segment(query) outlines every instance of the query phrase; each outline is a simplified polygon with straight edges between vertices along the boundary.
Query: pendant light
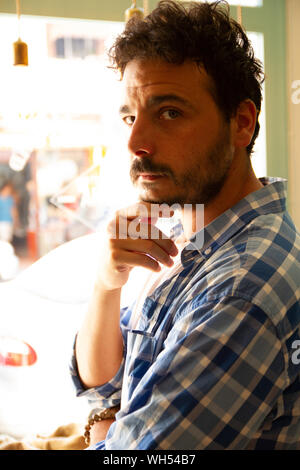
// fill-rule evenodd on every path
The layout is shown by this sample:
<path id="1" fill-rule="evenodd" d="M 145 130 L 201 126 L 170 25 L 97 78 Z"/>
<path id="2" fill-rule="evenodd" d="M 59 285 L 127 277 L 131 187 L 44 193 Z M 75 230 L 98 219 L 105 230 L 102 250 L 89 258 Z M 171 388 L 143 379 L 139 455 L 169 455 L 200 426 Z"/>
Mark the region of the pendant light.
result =
<path id="1" fill-rule="evenodd" d="M 144 17 L 144 11 L 143 9 L 136 6 L 136 0 L 133 0 L 132 4 L 125 12 L 125 21 L 128 22 L 132 17 L 136 17 L 140 19 L 143 19 Z"/>
<path id="2" fill-rule="evenodd" d="M 20 0 L 16 0 L 16 6 L 18 21 L 18 39 L 17 41 L 13 43 L 14 53 L 14 65 L 17 66 L 28 66 L 28 49 L 27 44 L 22 41 L 20 37 Z"/>

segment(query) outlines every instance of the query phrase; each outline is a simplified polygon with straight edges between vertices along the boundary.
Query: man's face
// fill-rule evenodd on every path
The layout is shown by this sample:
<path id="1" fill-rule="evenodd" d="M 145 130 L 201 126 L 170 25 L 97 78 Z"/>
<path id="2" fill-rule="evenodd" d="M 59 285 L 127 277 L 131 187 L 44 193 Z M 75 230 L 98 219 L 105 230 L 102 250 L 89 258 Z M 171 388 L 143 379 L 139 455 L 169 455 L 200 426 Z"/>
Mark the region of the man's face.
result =
<path id="1" fill-rule="evenodd" d="M 175 65 L 156 60 L 136 61 L 129 62 L 123 76 L 124 94 L 124 101 L 120 109 L 121 116 L 128 128 L 128 146 L 131 158 L 131 167 L 130 174 L 133 184 L 138 187 L 141 200 L 154 203 L 181 204 L 209 203 L 218 194 L 226 179 L 233 161 L 234 149 L 231 143 L 230 124 L 225 121 L 209 90 L 213 86 L 210 77 L 193 62 L 187 62 L 182 65 Z"/>

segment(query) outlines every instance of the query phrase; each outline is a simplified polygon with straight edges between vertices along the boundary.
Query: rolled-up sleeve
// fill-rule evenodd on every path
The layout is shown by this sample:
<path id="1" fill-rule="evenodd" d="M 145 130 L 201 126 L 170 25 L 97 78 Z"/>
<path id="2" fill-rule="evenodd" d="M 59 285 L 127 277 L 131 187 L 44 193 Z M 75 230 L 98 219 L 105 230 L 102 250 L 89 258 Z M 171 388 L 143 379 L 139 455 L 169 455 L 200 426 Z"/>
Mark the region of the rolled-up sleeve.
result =
<path id="1" fill-rule="evenodd" d="M 89 388 L 86 388 L 82 382 L 79 375 L 75 349 L 76 337 L 74 342 L 73 351 L 70 364 L 70 370 L 71 378 L 75 388 L 76 397 L 86 397 L 91 405 L 95 404 L 100 408 L 108 408 L 120 404 L 124 370 L 124 366 L 127 347 L 127 326 L 132 311 L 127 307 L 121 310 L 120 317 L 120 323 L 124 346 L 123 351 L 123 358 L 118 371 L 110 381 L 102 385 Z"/>

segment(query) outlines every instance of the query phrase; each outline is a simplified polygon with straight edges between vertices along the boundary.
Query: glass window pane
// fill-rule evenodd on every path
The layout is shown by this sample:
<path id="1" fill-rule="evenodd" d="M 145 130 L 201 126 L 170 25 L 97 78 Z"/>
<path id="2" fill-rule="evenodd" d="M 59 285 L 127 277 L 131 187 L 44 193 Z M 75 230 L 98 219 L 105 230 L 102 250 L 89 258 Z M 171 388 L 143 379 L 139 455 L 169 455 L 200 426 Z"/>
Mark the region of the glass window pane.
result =
<path id="1" fill-rule="evenodd" d="M 260 128 L 259 136 L 257 137 L 252 156 L 252 161 L 253 167 L 255 172 L 258 177 L 266 176 L 267 169 L 266 148 L 266 120 L 265 97 L 265 90 L 263 85 L 262 93 L 263 97 L 261 113 L 259 118 Z M 264 64 L 264 37 L 263 33 L 251 32 L 246 32 L 252 44 L 254 51 L 256 57 Z"/>
<path id="2" fill-rule="evenodd" d="M 259 7 L 263 6 L 263 0 L 227 0 L 227 2 L 231 5 L 235 6 L 250 7 Z M 204 2 L 204 0 L 203 0 L 199 0 L 197 1 Z"/>
<path id="3" fill-rule="evenodd" d="M 228 0 L 228 3 L 231 5 L 238 5 L 246 7 L 261 7 L 263 4 L 263 0 Z"/>
<path id="4" fill-rule="evenodd" d="M 65 43 L 64 38 L 58 38 L 55 42 L 55 47 L 56 57 L 63 58 L 65 57 Z"/>

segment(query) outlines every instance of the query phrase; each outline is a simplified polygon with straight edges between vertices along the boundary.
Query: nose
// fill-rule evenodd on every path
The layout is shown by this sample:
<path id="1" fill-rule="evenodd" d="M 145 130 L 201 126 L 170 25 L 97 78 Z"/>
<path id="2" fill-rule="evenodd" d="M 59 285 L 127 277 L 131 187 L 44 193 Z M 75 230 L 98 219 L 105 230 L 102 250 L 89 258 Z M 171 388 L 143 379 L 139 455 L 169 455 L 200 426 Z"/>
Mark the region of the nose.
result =
<path id="1" fill-rule="evenodd" d="M 128 147 L 129 151 L 132 156 L 140 157 L 146 156 L 148 157 L 154 154 L 155 150 L 153 130 L 148 120 L 139 116 L 135 118 L 135 120 L 130 129 L 130 134 L 128 140 Z"/>

